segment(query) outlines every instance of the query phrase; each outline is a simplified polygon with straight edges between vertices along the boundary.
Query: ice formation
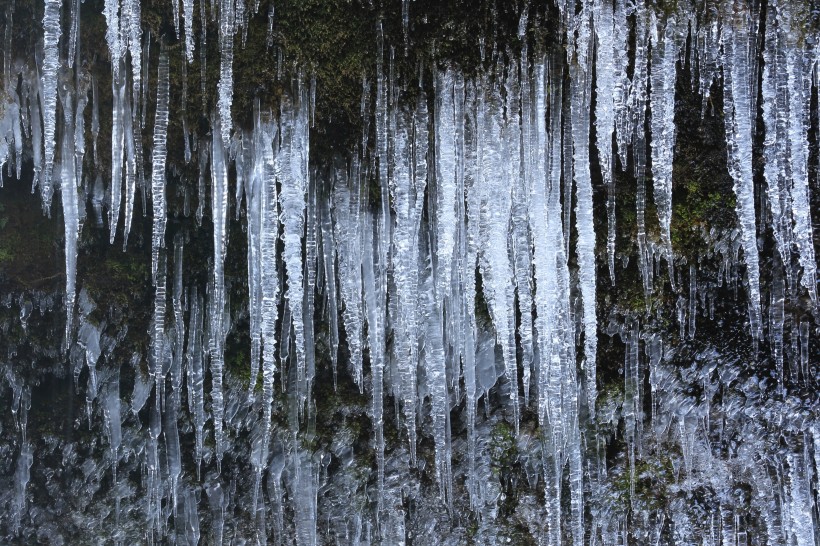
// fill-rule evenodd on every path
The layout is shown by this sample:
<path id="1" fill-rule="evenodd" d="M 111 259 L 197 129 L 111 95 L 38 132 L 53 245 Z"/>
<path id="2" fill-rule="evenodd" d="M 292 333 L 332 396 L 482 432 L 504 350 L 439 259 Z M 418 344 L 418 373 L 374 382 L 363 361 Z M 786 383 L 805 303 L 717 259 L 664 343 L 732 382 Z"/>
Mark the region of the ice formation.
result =
<path id="1" fill-rule="evenodd" d="M 146 34 L 140 0 L 105 0 L 104 15 L 112 75 L 111 95 L 81 55 L 80 2 L 72 0 L 64 39 L 58 1 L 44 0 L 41 49 L 31 67 L 5 54 L 0 113 L 0 162 L 6 186 L 31 173 L 46 212 L 57 186 L 62 208 L 66 319 L 61 349 L 73 367 L 72 388 L 86 396 L 86 415 L 66 418 L 69 437 L 78 421 L 103 419 L 103 442 L 85 446 L 27 435 L 29 404 L 40 385 L 17 369 L 29 355 L 10 342 L 0 361 L 3 388 L 9 387 L 15 443 L 0 453 L 7 465 L 0 527 L 10 540 L 42 521 L 30 483 L 43 475 L 40 457 L 58 457 L 89 497 L 109 486 L 117 505 L 107 512 L 127 525 L 107 531 L 115 542 L 400 543 L 413 533 L 418 540 L 499 543 L 512 501 L 543 543 L 744 543 L 759 531 L 767 543 L 815 544 L 820 442 L 816 408 L 804 401 L 815 386 L 818 312 L 813 206 L 817 172 L 816 98 L 820 58 L 806 5 L 770 0 L 765 8 L 736 0 L 709 11 L 683 1 L 664 11 L 644 0 L 558 2 L 552 46 L 532 37 L 543 16 L 533 5 L 516 13 L 518 49 L 479 41 L 480 60 L 471 70 L 443 57 L 406 71 L 412 31 L 407 0 L 400 5 L 404 57 L 395 53 L 397 32 L 380 21 L 374 30 L 376 56 L 363 77 L 356 144 L 323 158 L 310 146 L 323 117 L 320 84 L 305 67 L 277 68 L 277 96 L 256 98 L 250 116 L 234 104 L 234 65 L 260 1 L 228 0 L 201 2 L 196 26 L 193 0 L 172 3 L 179 49 Z M 109 242 L 116 238 L 123 198 L 123 242 L 141 248 L 142 222 L 134 208 L 141 189 L 149 216 L 152 295 L 144 347 L 124 356 L 118 344 L 146 330 L 112 332 L 130 301 L 109 312 L 90 303 L 83 289 L 95 264 L 82 264 L 90 231 L 102 227 L 107 208 Z M 695 256 L 685 254 L 686 232 L 675 228 L 679 194 L 695 199 L 701 180 L 677 179 L 682 96 L 697 96 L 697 116 L 717 121 L 733 195 L 709 195 L 707 207 L 731 197 L 735 217 L 691 222 L 706 244 Z M 733 343 L 749 351 L 698 343 L 706 330 L 727 329 L 736 317 L 715 319 L 733 291 L 747 323 Z M 22 296 L 0 295 L 27 333 L 35 308 L 44 317 L 60 306 L 33 289 Z M 207 79 L 208 23 L 218 27 L 219 83 Z M 187 113 L 198 61 L 203 96 L 198 129 Z M 277 32 L 272 4 L 263 10 L 269 50 Z M 122 407 L 120 373 L 133 380 L 131 400 Z M 141 270 L 130 261 L 106 273 L 138 277 Z M 97 139 L 111 130 L 111 154 L 97 149 Z M 634 207 L 615 207 L 617 197 L 634 192 Z M 181 76 L 172 72 L 174 50 L 185 68 Z"/>

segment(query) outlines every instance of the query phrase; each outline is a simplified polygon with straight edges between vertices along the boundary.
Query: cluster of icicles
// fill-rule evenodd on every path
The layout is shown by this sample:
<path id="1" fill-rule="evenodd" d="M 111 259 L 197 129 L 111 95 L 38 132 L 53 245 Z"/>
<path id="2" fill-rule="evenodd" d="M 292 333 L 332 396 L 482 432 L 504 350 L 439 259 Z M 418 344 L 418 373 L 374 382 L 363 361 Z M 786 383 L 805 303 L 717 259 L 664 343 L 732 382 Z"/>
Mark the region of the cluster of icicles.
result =
<path id="1" fill-rule="evenodd" d="M 485 301 L 503 360 L 509 418 L 518 429 L 522 406 L 534 405 L 542 432 L 549 543 L 585 543 L 583 419 L 595 420 L 597 343 L 595 236 L 589 142 L 593 113 L 598 158 L 608 193 L 608 271 L 615 283 L 615 222 L 613 176 L 617 153 L 625 166 L 631 150 L 638 184 L 638 254 L 646 291 L 651 291 L 658 256 L 666 259 L 674 287 L 677 283 L 670 232 L 676 76 L 690 34 L 704 96 L 722 73 L 729 168 L 734 183 L 752 338 L 763 336 L 751 146 L 760 104 L 765 128 L 765 198 L 782 270 L 776 273 L 768 337 L 782 368 L 785 297 L 817 299 L 808 178 L 811 86 L 817 84 L 819 51 L 796 38 L 800 8 L 785 0 L 769 1 L 765 22 L 745 1 L 726 2 L 705 27 L 679 2 L 677 11 L 661 16 L 641 1 L 584 0 L 578 8 L 561 7 L 566 49 L 548 53 L 524 50 L 517 61 L 495 54 L 490 68 L 471 80 L 452 67 L 434 72 L 434 99 L 419 93 L 414 105 L 403 104 L 404 90 L 387 69 L 381 38 L 374 85 L 364 83 L 362 149 L 335 162 L 326 177 L 309 168 L 309 130 L 314 89 L 300 78 L 276 115 L 257 110 L 252 131 L 235 131 L 231 119 L 233 42 L 247 16 L 242 0 L 218 1 L 221 68 L 212 140 L 198 143 L 200 171 L 209 171 L 214 254 L 207 297 L 183 286 L 182 240 L 175 241 L 171 329 L 166 323 L 166 140 L 169 111 L 169 65 L 166 51 L 160 52 L 152 146 L 141 142 L 147 107 L 148 42 L 140 29 L 140 0 L 107 0 L 105 12 L 113 71 L 112 158 L 107 211 L 112 243 L 119 233 L 121 200 L 126 200 L 121 236 L 127 242 L 137 189 L 147 193 L 153 208 L 152 274 L 156 293 L 149 362 L 157 405 L 150 409 L 150 448 L 146 453 L 148 524 L 158 534 L 166 528 L 163 498 L 188 510 L 190 499 L 177 498 L 182 469 L 177 420 L 185 380 L 195 432 L 197 469 L 202 461 L 206 420 L 212 421 L 217 466 L 225 450 L 223 381 L 225 342 L 230 327 L 224 277 L 229 201 L 228 164 L 233 160 L 237 175 L 237 206 L 247 210 L 251 386 L 261 380 L 262 433 L 254 441 L 251 463 L 257 475 L 254 499 L 263 498 L 262 477 L 271 464 L 271 415 L 276 375 L 284 358 L 296 363 L 295 395 L 302 411 L 311 412 L 311 387 L 316 371 L 314 319 L 317 294 L 324 298 L 334 372 L 343 327 L 354 381 L 371 392 L 379 512 L 382 508 L 385 451 L 383 399 L 389 393 L 400 403 L 411 462 L 415 464 L 420 404 L 429 399 L 435 450 L 435 473 L 444 505 L 452 505 L 450 410 L 465 397 L 468 435 L 466 488 L 473 506 L 480 503 L 483 488 L 474 471 L 476 402 L 498 381 L 494 370 L 477 366 L 477 299 Z M 72 17 L 68 57 L 61 58 L 60 0 L 45 0 L 42 53 L 36 71 L 5 64 L 6 100 L 0 121 L 0 162 L 21 171 L 25 139 L 30 140 L 35 182 L 48 212 L 55 187 L 59 188 L 65 221 L 67 343 L 74 334 L 77 243 L 84 207 L 80 189 L 86 187 L 99 217 L 106 198 L 102 180 L 90 185 L 84 175 L 86 105 L 92 89 L 91 136 L 97 161 L 100 91 L 78 64 L 79 18 Z M 661 236 L 654 244 L 646 239 L 644 187 L 649 154 Z M 102 398 L 116 474 L 119 444 L 119 393 Z M 315 543 L 315 490 L 297 516 L 305 520 L 298 541 Z M 194 60 L 193 0 L 184 0 L 182 28 L 187 61 Z M 812 528 L 795 524 L 782 530 L 792 543 L 813 545 Z M 634 71 L 627 77 L 629 21 L 634 20 Z M 791 510 L 811 505 L 811 493 L 797 487 Z M 367 184 L 377 179 L 381 201 L 371 210 Z M 570 246 L 570 203 L 574 203 L 577 243 Z M 565 471 L 570 485 L 569 513 L 562 514 Z M 206 412 L 205 373 L 211 377 L 210 412 Z M 763 39 L 764 67 L 756 66 L 757 42 Z M 163 434 L 168 464 L 160 464 L 158 447 Z M 576 364 L 576 340 L 583 340 L 583 360 Z M 207 491 L 218 513 L 220 491 Z M 200 219 L 206 185 L 200 173 Z M 89 330 L 80 329 L 80 340 L 87 348 Z M 375 123 L 375 142 L 368 142 L 370 122 Z M 570 301 L 577 284 L 581 306 Z M 186 127 L 186 162 L 192 152 Z M 574 251 L 577 275 L 568 265 Z"/>

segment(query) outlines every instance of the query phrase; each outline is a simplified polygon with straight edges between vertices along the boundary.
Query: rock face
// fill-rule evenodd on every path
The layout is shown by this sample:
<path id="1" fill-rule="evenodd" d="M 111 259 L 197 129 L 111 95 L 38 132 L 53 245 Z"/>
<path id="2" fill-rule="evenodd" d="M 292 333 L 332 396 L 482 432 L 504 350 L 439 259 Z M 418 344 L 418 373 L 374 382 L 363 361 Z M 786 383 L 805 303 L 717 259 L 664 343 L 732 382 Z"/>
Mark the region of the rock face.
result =
<path id="1" fill-rule="evenodd" d="M 181 2 L 17 0 L 4 8 L 0 144 L 0 543 L 542 544 L 818 544 L 820 467 L 818 304 L 813 216 L 818 209 L 818 18 L 808 2 L 679 2 L 559 0 L 555 3 L 345 2 L 338 0 Z"/>

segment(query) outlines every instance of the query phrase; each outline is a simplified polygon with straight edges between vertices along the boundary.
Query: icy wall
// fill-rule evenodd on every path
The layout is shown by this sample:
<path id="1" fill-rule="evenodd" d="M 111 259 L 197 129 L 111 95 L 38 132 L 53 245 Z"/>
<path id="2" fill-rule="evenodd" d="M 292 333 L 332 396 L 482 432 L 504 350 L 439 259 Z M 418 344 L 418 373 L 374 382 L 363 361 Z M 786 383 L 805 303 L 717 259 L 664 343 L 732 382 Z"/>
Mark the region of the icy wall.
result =
<path id="1" fill-rule="evenodd" d="M 367 49 L 339 42 L 328 29 L 346 26 L 337 2 L 162 1 L 162 8 L 135 0 L 9 2 L 5 14 L 0 120 L 0 416 L 0 532 L 7 543 L 537 544 L 819 544 L 818 304 L 813 216 L 818 214 L 820 23 L 814 2 L 561 0 L 554 5 L 476 3 L 487 32 L 453 38 L 453 22 L 473 8 L 421 2 L 346 5 L 352 25 L 366 26 Z M 355 52 L 355 95 L 347 97 L 309 51 L 297 49 L 299 25 L 329 41 L 312 44 L 327 57 L 327 43 Z M 27 35 L 35 54 L 20 50 Z"/>

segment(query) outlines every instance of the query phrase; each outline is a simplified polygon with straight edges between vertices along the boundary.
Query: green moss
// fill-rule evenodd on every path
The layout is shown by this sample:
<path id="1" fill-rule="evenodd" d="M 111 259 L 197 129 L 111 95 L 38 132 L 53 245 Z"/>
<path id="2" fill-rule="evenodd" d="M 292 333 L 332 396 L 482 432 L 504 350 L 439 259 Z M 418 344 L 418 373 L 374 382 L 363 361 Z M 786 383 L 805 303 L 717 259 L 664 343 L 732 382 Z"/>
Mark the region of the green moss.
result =
<path id="1" fill-rule="evenodd" d="M 654 511 L 663 509 L 668 499 L 668 486 L 674 483 L 674 471 L 671 460 L 668 456 L 658 455 L 657 458 L 639 460 L 635 462 L 634 474 L 635 478 L 634 489 L 634 496 L 630 500 L 631 482 L 631 476 L 629 470 L 625 469 L 612 480 L 613 486 L 624 501 L 629 500 L 633 509 Z"/>
<path id="2" fill-rule="evenodd" d="M 493 427 L 490 443 L 490 452 L 493 472 L 497 474 L 506 473 L 510 472 L 518 457 L 518 453 L 515 432 L 513 428 L 505 421 L 501 421 Z"/>

